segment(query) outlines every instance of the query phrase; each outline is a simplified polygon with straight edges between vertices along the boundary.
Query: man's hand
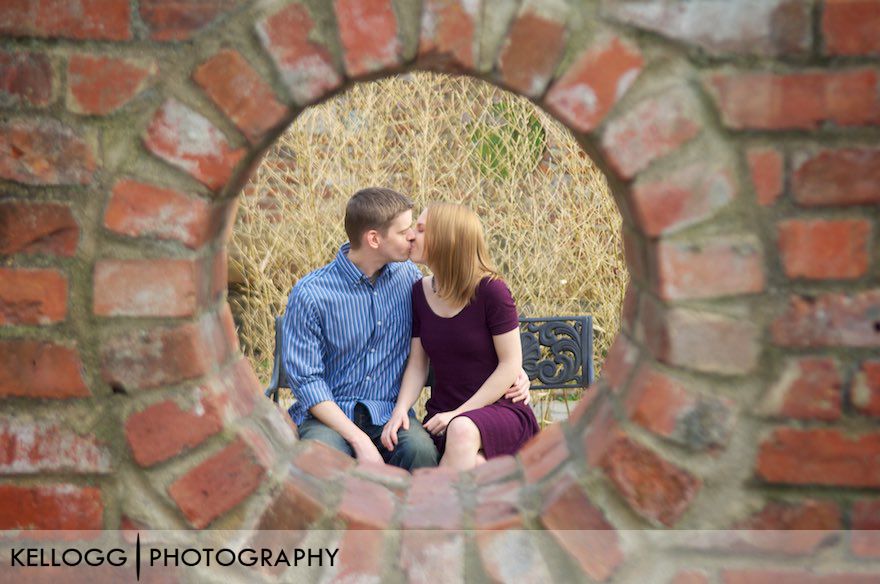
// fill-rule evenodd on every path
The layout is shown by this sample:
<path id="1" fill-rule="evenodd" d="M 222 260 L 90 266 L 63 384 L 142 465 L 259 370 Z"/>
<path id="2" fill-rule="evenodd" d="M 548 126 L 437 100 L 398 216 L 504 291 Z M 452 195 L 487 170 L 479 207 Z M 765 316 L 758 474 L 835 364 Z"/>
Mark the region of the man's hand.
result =
<path id="1" fill-rule="evenodd" d="M 381 442 L 388 451 L 393 451 L 398 442 L 398 430 L 402 428 L 408 431 L 409 427 L 409 417 L 408 412 L 401 412 L 395 408 L 390 418 L 383 428 L 381 436 Z"/>
<path id="2" fill-rule="evenodd" d="M 376 447 L 367 435 L 363 434 L 362 436 L 350 443 L 355 453 L 355 457 L 360 462 L 369 462 L 381 464 L 384 464 L 384 460 Z"/>
<path id="3" fill-rule="evenodd" d="M 435 415 L 424 424 L 424 428 L 432 435 L 440 435 L 444 434 L 449 423 L 458 413 L 453 411 L 448 411 L 446 412 L 441 412 Z"/>
<path id="4" fill-rule="evenodd" d="M 530 380 L 522 368 L 510 389 L 505 393 L 504 397 L 511 399 L 514 403 L 522 401 L 526 404 L 529 404 L 531 400 L 530 387 Z"/>

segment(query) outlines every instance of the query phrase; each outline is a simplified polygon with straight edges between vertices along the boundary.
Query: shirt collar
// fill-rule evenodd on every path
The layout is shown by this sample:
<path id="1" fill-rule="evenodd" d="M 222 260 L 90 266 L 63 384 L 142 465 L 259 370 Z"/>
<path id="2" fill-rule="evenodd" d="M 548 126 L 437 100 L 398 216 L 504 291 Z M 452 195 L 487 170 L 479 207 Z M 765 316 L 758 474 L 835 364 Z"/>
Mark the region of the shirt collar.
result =
<path id="1" fill-rule="evenodd" d="M 343 277 L 352 285 L 356 285 L 362 282 L 369 283 L 369 278 L 347 257 L 350 250 L 350 243 L 346 242 L 340 248 L 336 257 L 336 262 Z M 390 262 L 384 266 L 380 271 L 377 278 L 377 282 L 387 274 L 391 274 L 395 268 Z"/>

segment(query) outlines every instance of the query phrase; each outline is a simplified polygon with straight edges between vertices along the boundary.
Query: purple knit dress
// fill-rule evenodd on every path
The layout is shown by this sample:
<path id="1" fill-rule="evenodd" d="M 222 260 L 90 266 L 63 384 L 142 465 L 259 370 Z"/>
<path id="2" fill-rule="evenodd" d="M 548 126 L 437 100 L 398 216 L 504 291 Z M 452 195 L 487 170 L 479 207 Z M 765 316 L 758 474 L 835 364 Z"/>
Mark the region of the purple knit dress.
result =
<path id="1" fill-rule="evenodd" d="M 500 280 L 491 280 L 487 277 L 479 283 L 475 298 L 455 316 L 448 318 L 437 316 L 428 305 L 421 280 L 413 284 L 413 313 L 412 336 L 420 338 L 434 371 L 435 383 L 426 406 L 426 421 L 438 413 L 453 410 L 469 399 L 496 369 L 498 361 L 492 337 L 518 328 L 518 316 L 514 301 L 505 283 Z M 522 402 L 515 403 L 503 397 L 493 404 L 461 414 L 472 420 L 480 431 L 484 454 L 487 459 L 506 454 L 513 454 L 533 435 L 539 431 L 538 423 L 530 407 Z M 432 436 L 441 454 L 445 448 L 445 436 Z"/>

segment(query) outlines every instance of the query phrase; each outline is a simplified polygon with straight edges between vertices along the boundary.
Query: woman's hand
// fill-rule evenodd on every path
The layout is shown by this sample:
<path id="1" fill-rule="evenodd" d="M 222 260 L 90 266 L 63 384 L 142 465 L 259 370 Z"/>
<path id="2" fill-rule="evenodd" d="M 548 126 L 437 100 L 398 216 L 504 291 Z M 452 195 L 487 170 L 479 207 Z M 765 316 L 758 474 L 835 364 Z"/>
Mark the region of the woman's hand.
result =
<path id="1" fill-rule="evenodd" d="M 458 415 L 458 412 L 452 411 L 448 411 L 446 412 L 441 412 L 435 415 L 424 424 L 424 428 L 432 435 L 442 435 L 444 434 L 449 423 L 454 417 Z"/>
<path id="2" fill-rule="evenodd" d="M 381 442 L 388 451 L 393 451 L 398 442 L 398 430 L 402 428 L 408 431 L 409 427 L 409 417 L 408 412 L 395 409 L 392 413 L 390 418 L 383 428 L 381 436 Z"/>
<path id="3" fill-rule="evenodd" d="M 510 399 L 515 403 L 521 401 L 522 401 L 527 405 L 531 402 L 530 387 L 530 380 L 522 368 L 520 370 L 514 383 L 503 396 Z"/>

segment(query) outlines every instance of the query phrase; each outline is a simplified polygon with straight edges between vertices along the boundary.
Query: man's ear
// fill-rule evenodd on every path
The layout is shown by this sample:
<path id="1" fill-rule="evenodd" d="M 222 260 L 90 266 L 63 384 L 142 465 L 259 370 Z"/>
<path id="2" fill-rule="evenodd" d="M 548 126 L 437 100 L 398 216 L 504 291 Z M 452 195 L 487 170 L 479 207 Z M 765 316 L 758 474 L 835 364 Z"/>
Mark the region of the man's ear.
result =
<path id="1" fill-rule="evenodd" d="M 364 235 L 363 243 L 371 249 L 378 249 L 380 242 L 380 235 L 378 230 L 368 230 Z"/>

